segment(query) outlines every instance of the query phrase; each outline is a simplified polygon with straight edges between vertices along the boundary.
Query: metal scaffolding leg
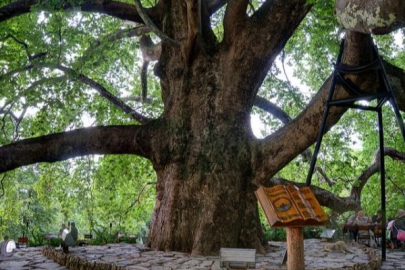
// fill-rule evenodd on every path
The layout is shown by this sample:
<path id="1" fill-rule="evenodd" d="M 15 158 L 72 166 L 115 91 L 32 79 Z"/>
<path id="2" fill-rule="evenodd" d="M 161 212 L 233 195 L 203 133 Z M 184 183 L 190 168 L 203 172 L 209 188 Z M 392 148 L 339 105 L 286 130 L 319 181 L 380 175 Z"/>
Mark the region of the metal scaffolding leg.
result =
<path id="1" fill-rule="evenodd" d="M 326 123 L 330 108 L 329 103 L 332 100 L 336 84 L 334 73 L 328 95 L 326 107 L 323 116 L 321 124 L 321 126 L 318 133 L 317 140 L 314 152 L 311 160 L 309 172 L 307 176 L 306 183 L 307 186 L 310 186 L 312 177 L 314 170 L 316 162 L 323 136 L 326 127 Z"/>
<path id="2" fill-rule="evenodd" d="M 382 253 L 382 261 L 386 261 L 386 207 L 385 184 L 385 157 L 384 148 L 383 125 L 382 110 L 381 108 L 377 111 L 378 115 L 378 122 L 379 138 L 380 160 L 380 174 L 381 180 L 380 178 L 381 186 L 381 201 L 382 221 L 382 239 L 381 243 Z"/>
<path id="3" fill-rule="evenodd" d="M 405 128 L 404 124 L 403 119 L 399 110 L 395 97 L 394 97 L 391 85 L 388 80 L 387 74 L 381 58 L 378 53 L 378 50 L 376 46 L 374 46 L 374 50 L 375 50 L 378 56 L 379 63 L 381 67 L 382 72 L 381 76 L 385 87 L 387 91 L 390 95 L 389 99 L 394 111 L 403 139 L 405 142 Z"/>
<path id="4" fill-rule="evenodd" d="M 404 141 L 405 141 L 405 126 L 390 84 L 381 58 L 378 53 L 378 49 L 374 45 L 375 54 L 377 58 L 375 61 L 367 65 L 359 67 L 348 67 L 340 64 L 341 59 L 343 52 L 344 43 L 342 42 L 340 51 L 335 68 L 331 85 L 329 91 L 326 107 L 324 112 L 320 129 L 318 134 L 315 148 L 306 182 L 306 186 L 310 185 L 316 162 L 323 136 L 325 132 L 327 119 L 331 106 L 340 106 L 365 110 L 375 111 L 378 115 L 378 128 L 379 138 L 380 160 L 381 190 L 382 231 L 382 260 L 386 261 L 386 204 L 385 181 L 385 161 L 382 112 L 382 107 L 387 100 L 390 101 Z M 381 87 L 377 94 L 370 94 L 365 93 L 360 89 L 350 84 L 350 81 L 345 81 L 344 74 L 355 74 L 377 69 L 379 79 L 381 83 Z M 352 96 L 344 99 L 333 100 L 333 96 L 336 84 L 340 84 Z M 355 104 L 355 102 L 363 99 L 372 100 L 378 99 L 377 107 L 364 106 Z"/>

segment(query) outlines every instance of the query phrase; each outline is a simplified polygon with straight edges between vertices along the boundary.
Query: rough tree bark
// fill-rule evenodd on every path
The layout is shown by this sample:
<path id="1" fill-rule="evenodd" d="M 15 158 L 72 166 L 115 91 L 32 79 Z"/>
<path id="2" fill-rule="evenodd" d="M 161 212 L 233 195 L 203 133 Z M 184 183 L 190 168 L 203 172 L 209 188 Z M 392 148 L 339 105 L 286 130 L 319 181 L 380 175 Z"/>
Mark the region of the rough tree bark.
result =
<path id="1" fill-rule="evenodd" d="M 367 1 L 359 0 L 336 0 L 336 12 L 339 23 L 346 29 L 369 34 L 386 34 L 404 26 L 405 24 L 405 6 L 402 1 L 380 0 Z"/>
<path id="2" fill-rule="evenodd" d="M 266 246 L 259 219 L 257 202 L 253 191 L 260 185 L 284 181 L 271 178 L 290 161 L 314 143 L 320 124 L 330 83 L 329 78 L 308 106 L 298 117 L 270 136 L 260 141 L 253 137 L 250 126 L 250 113 L 260 86 L 274 60 L 310 9 L 305 0 L 268 0 L 250 17 L 245 13 L 249 0 L 205 1 L 203 6 L 199 7 L 193 1 L 173 0 L 159 2 L 156 8 L 150 9 L 148 14 L 154 22 L 166 35 L 180 44 L 180 49 L 163 43 L 161 56 L 155 72 L 160 77 L 164 112 L 158 120 L 147 122 L 144 126 L 110 127 L 101 128 L 102 136 L 97 129 L 92 129 L 31 139 L 0 147 L 0 172 L 41 161 L 52 162 L 76 156 L 97 153 L 127 153 L 140 155 L 150 159 L 157 174 L 157 196 L 150 234 L 150 242 L 153 249 L 190 252 L 194 255 L 217 253 L 220 247 L 248 247 L 263 252 Z M 348 31 L 343 64 L 358 65 L 369 63 L 372 57 L 371 36 Z M 88 11 L 97 11 L 121 18 L 141 21 L 132 7 L 125 10 L 107 8 L 112 5 L 123 7 L 121 3 L 109 2 L 104 5 L 97 2 L 83 2 L 80 6 Z M 218 44 L 210 27 L 210 15 L 227 2 L 223 41 Z M 314 187 L 315 192 L 323 205 L 339 209 L 355 209 L 356 201 L 346 201 Z M 28 12 L 27 6 L 37 2 L 30 0 L 13 3 L 0 9 L 0 21 Z M 375 76 L 371 73 L 363 76 L 350 76 L 351 81 L 363 89 L 375 91 Z M 345 109 L 332 109 L 328 124 L 329 128 L 335 124 L 344 113 Z M 349 95 L 339 87 L 335 96 L 342 98 Z M 25 5 L 23 12 L 16 9 L 17 5 Z M 398 91 L 404 91 L 400 79 Z"/>
<path id="3" fill-rule="evenodd" d="M 161 75 L 162 94 L 165 105 L 164 118 L 173 126 L 171 137 L 171 158 L 162 164 L 153 161 L 158 177 L 156 206 L 150 233 L 151 245 L 153 249 L 192 251 L 192 254 L 204 254 L 216 252 L 222 247 L 253 247 L 263 252 L 266 244 L 262 234 L 258 213 L 257 202 L 253 192 L 257 187 L 253 185 L 252 150 L 251 143 L 253 139 L 250 128 L 250 111 L 260 83 L 264 78 L 269 62 L 273 60 L 295 28 L 306 14 L 308 10 L 304 5 L 305 1 L 293 1 L 290 5 L 281 0 L 268 3 L 260 11 L 260 15 L 270 19 L 269 12 L 294 12 L 296 15 L 277 22 L 278 28 L 271 29 L 273 39 L 259 41 L 247 35 L 251 31 L 258 33 L 257 21 L 248 19 L 246 12 L 247 1 L 229 1 L 224 20 L 225 33 L 224 40 L 218 51 L 209 52 L 210 47 L 215 45 L 208 42 L 212 33 L 208 32 L 198 33 L 203 39 L 191 39 L 185 35 L 194 23 L 190 23 L 190 18 L 198 15 L 185 13 L 195 9 L 184 9 L 181 1 L 172 1 L 169 18 L 163 26 L 164 31 L 175 40 L 181 41 L 185 50 L 178 50 L 163 44 L 160 64 L 163 71 Z M 251 50 L 253 42 L 261 46 L 255 50 Z"/>

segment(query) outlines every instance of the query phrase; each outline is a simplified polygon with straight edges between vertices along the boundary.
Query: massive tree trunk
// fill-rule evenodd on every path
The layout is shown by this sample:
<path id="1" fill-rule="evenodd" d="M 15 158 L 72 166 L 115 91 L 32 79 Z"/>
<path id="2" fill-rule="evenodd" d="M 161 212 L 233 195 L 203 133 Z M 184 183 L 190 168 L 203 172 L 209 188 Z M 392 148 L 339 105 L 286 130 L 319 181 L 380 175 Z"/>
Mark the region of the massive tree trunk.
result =
<path id="1" fill-rule="evenodd" d="M 220 247 L 246 247 L 255 248 L 262 253 L 264 241 L 258 214 L 257 202 L 253 192 L 255 188 L 251 183 L 252 174 L 249 159 L 249 149 L 244 139 L 231 136 L 226 138 L 222 136 L 219 138 L 211 138 L 217 141 L 209 144 L 203 151 L 195 151 L 182 162 L 175 162 L 167 165 L 161 169 L 157 169 L 158 179 L 156 205 L 150 235 L 152 248 L 162 250 L 176 250 L 198 254 L 211 254 L 217 252 Z M 201 142 L 196 142 L 186 148 L 200 148 Z M 208 139 L 201 136 L 202 140 Z"/>
<path id="2" fill-rule="evenodd" d="M 154 249 L 190 251 L 194 254 L 209 254 L 218 252 L 220 247 L 238 247 L 255 248 L 262 252 L 266 246 L 259 219 L 257 202 L 253 191 L 258 187 L 253 184 L 252 150 L 251 145 L 253 138 L 250 126 L 250 113 L 258 89 L 267 72 L 269 66 L 295 28 L 304 17 L 309 8 L 300 8 L 306 1 L 296 1 L 296 4 L 286 5 L 281 1 L 274 4 L 274 11 L 285 9 L 294 12 L 296 16 L 278 22 L 280 28 L 271 30 L 274 34 L 273 39 L 258 41 L 252 37 L 248 38 L 247 33 L 258 33 L 264 29 L 255 28 L 255 21 L 249 22 L 245 12 L 248 1 L 232 1 L 227 8 L 224 25 L 225 30 L 224 41 L 218 46 L 209 28 L 209 20 L 203 18 L 198 28 L 196 1 L 186 1 L 187 5 L 183 7 L 184 1 L 172 1 L 167 18 L 162 28 L 169 36 L 181 44 L 181 50 L 163 44 L 158 73 L 161 78 L 162 94 L 165 110 L 163 115 L 172 131 L 168 134 L 169 146 L 169 153 L 162 152 L 157 155 L 158 160 L 152 160 L 158 176 L 157 195 L 156 205 L 150 233 L 151 245 Z M 253 44 L 263 46 L 253 50 Z M 265 16 L 267 10 L 262 10 L 261 16 Z"/>
<path id="3" fill-rule="evenodd" d="M 199 254 L 217 253 L 220 247 L 251 247 L 263 251 L 264 240 L 258 214 L 257 202 L 253 192 L 255 188 L 252 184 L 251 150 L 250 145 L 251 137 L 249 112 L 252 107 L 248 100 L 236 96 L 229 96 L 228 88 L 243 89 L 252 87 L 247 83 L 236 85 L 230 82 L 229 73 L 236 82 L 243 76 L 242 72 L 235 73 L 227 66 L 220 65 L 229 52 L 222 52 L 210 57 L 203 55 L 197 47 L 187 60 L 180 51 L 175 51 L 170 58 L 162 60 L 165 72 L 161 73 L 165 106 L 164 118 L 172 129 L 167 138 L 170 142 L 167 152 L 158 152 L 156 160 L 152 160 L 158 177 L 156 206 L 151 228 L 150 237 L 152 248 L 163 250 L 177 250 Z M 177 64 L 183 61 L 191 62 L 188 68 Z"/>

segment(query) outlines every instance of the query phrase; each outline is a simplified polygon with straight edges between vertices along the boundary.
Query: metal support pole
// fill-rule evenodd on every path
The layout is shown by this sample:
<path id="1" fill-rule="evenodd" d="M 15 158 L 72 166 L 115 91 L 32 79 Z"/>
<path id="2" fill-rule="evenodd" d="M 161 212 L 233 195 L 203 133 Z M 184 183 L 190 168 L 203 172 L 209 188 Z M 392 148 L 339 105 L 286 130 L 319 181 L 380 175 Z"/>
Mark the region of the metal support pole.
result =
<path id="1" fill-rule="evenodd" d="M 349 108 L 363 110 L 376 112 L 377 110 L 377 108 L 375 107 L 367 106 L 352 104 L 341 104 L 337 105 L 331 104 L 331 106 L 336 106 Z"/>
<path id="2" fill-rule="evenodd" d="M 380 159 L 380 166 L 381 188 L 381 200 L 382 222 L 382 241 L 381 245 L 382 251 L 382 261 L 386 261 L 386 207 L 385 184 L 385 157 L 384 148 L 383 125 L 382 112 L 381 108 L 377 111 L 378 115 L 378 119 L 379 137 Z"/>
<path id="3" fill-rule="evenodd" d="M 320 147 L 325 130 L 327 118 L 330 109 L 329 102 L 332 100 L 335 88 L 336 83 L 335 76 L 336 70 L 333 75 L 333 76 L 328 96 L 325 110 L 323 116 L 321 126 L 318 133 L 317 140 L 314 152 L 311 160 L 310 167 L 307 177 L 306 182 L 306 186 L 310 186 L 311 185 L 311 181 L 315 166 Z"/>
<path id="4" fill-rule="evenodd" d="M 330 110 L 330 106 L 342 106 L 342 105 L 359 109 L 377 111 L 378 115 L 379 142 L 380 156 L 381 195 L 382 228 L 382 260 L 386 262 L 386 205 L 385 182 L 385 160 L 384 145 L 383 128 L 382 107 L 385 102 L 389 99 L 394 110 L 394 112 L 404 140 L 405 142 L 405 126 L 390 84 L 381 58 L 378 53 L 378 49 L 374 45 L 375 55 L 377 56 L 379 65 L 381 69 L 379 72 L 379 78 L 383 83 L 383 88 L 381 93 L 368 96 L 363 95 L 359 95 L 345 99 L 332 101 L 336 83 L 343 85 L 346 83 L 347 88 L 345 87 L 346 91 L 350 91 L 352 87 L 339 77 L 337 79 L 338 71 L 335 69 L 328 96 L 326 107 L 324 112 L 320 129 L 318 135 L 315 150 L 311 161 L 310 168 L 306 181 L 308 187 L 311 183 L 311 179 L 313 174 L 323 135 L 325 131 L 327 118 Z M 356 101 L 362 99 L 373 99 L 378 98 L 377 108 L 353 104 Z M 343 51 L 344 44 L 342 41 L 340 54 L 339 54 L 336 67 L 339 67 L 339 65 Z M 357 70 L 347 69 L 347 72 L 355 71 L 364 72 L 368 69 L 362 68 Z M 369 67 L 375 68 L 375 63 Z"/>
<path id="5" fill-rule="evenodd" d="M 388 100 L 389 100 L 390 97 L 388 95 L 390 95 L 390 94 L 389 92 L 387 96 L 387 97 L 383 98 L 379 100 L 377 105 L 376 108 L 377 110 L 381 108 L 386 102 Z"/>
<path id="6" fill-rule="evenodd" d="M 404 141 L 405 141 L 405 129 L 402 116 L 401 115 L 394 97 L 391 97 L 390 102 L 393 108 L 398 124 L 400 128 L 401 133 Z"/>
<path id="7" fill-rule="evenodd" d="M 393 108 L 398 124 L 400 128 L 403 139 L 405 142 L 405 128 L 403 120 L 401 115 L 395 98 L 390 84 L 388 80 L 387 74 L 381 58 L 378 53 L 378 49 L 374 44 L 374 49 L 379 60 L 382 71 L 382 77 L 386 90 L 390 93 L 391 97 L 390 98 L 390 102 Z"/>
<path id="8" fill-rule="evenodd" d="M 387 97 L 389 95 L 386 93 L 380 93 L 376 94 L 364 95 L 352 97 L 342 99 L 334 100 L 329 102 L 330 105 L 338 105 L 347 103 L 354 104 L 354 102 L 363 100 L 366 101 L 370 101 L 379 98 Z"/>
<path id="9" fill-rule="evenodd" d="M 336 77 L 339 73 L 335 70 L 333 74 L 331 85 L 329 91 L 325 110 L 323 116 L 321 125 L 320 129 L 318 133 L 316 145 L 313 156 L 312 157 L 309 171 L 307 177 L 306 182 L 306 186 L 310 186 L 312 177 L 314 170 L 322 139 L 325 129 L 327 117 L 329 113 L 330 108 L 329 104 L 332 100 L 335 89 L 336 83 Z M 343 39 L 340 45 L 340 49 L 336 64 L 336 66 L 340 64 L 343 53 L 344 47 L 344 41 Z"/>

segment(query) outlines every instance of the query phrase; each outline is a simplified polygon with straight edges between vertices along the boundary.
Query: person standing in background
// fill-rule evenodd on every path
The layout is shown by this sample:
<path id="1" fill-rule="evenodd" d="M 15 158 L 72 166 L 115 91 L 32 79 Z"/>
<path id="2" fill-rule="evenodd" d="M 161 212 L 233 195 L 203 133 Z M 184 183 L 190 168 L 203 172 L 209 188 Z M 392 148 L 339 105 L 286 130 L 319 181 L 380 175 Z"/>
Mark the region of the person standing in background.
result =
<path id="1" fill-rule="evenodd" d="M 71 234 L 75 242 L 77 242 L 78 236 L 78 231 L 77 227 L 76 227 L 74 222 L 72 222 L 71 225 Z"/>

